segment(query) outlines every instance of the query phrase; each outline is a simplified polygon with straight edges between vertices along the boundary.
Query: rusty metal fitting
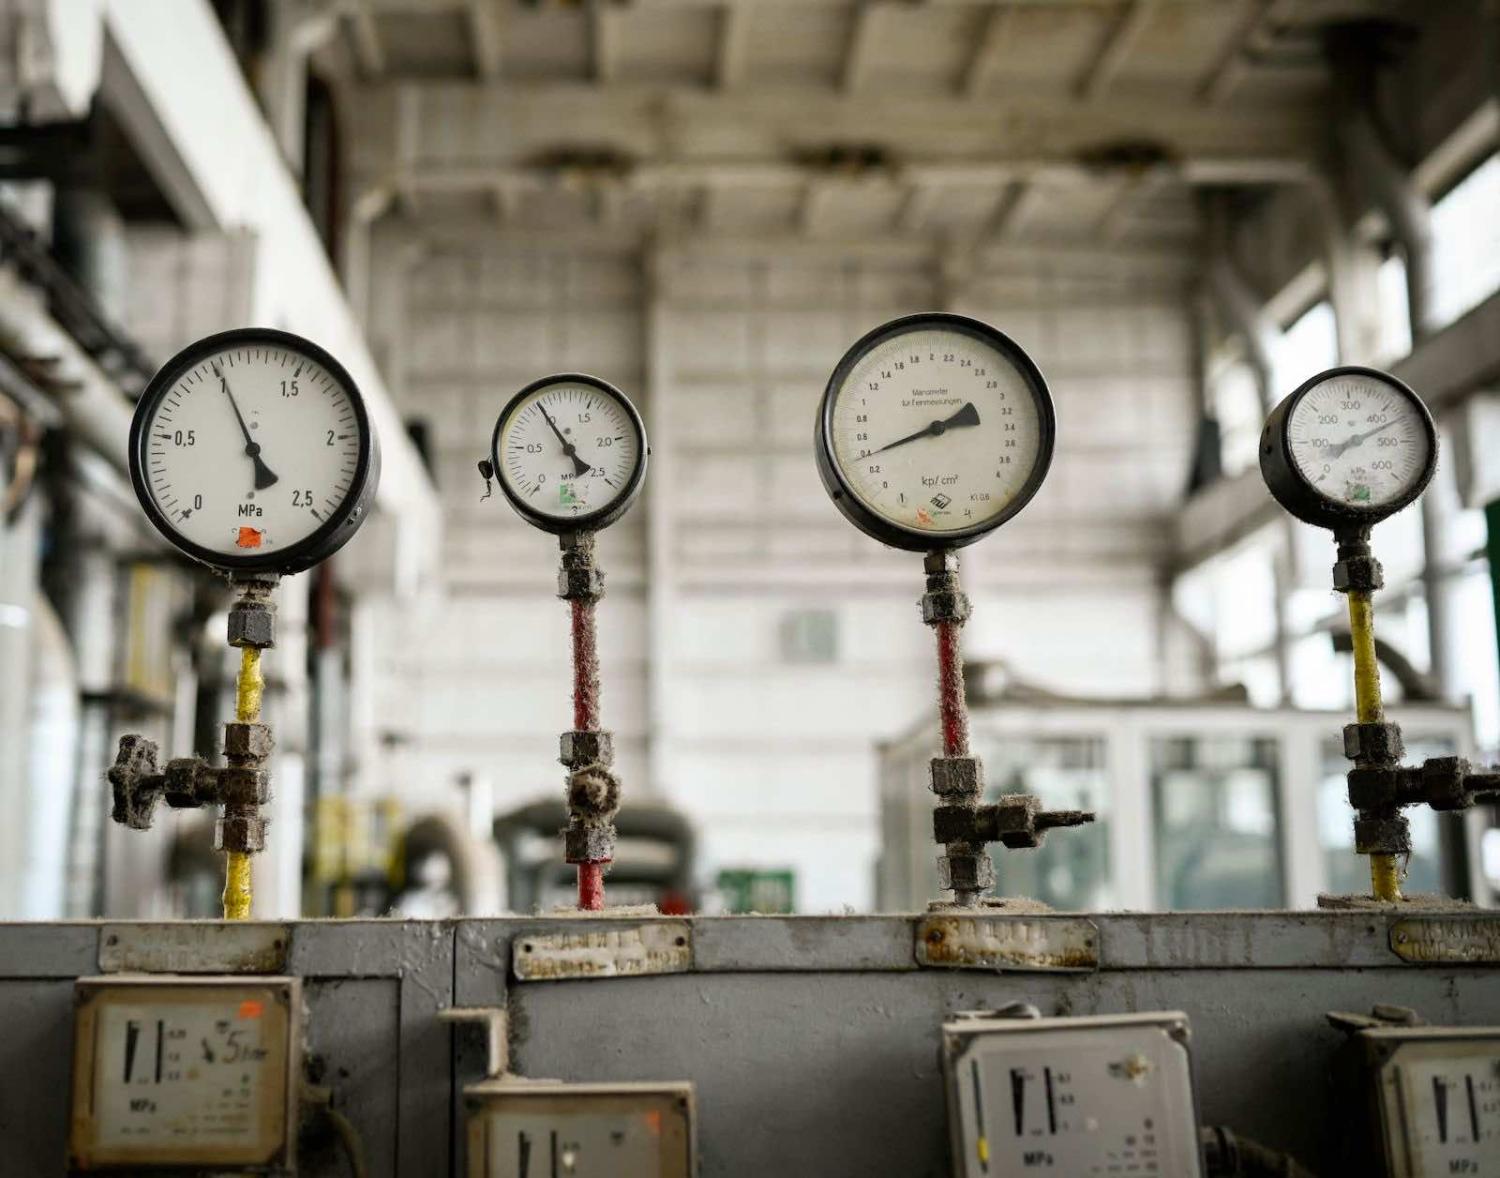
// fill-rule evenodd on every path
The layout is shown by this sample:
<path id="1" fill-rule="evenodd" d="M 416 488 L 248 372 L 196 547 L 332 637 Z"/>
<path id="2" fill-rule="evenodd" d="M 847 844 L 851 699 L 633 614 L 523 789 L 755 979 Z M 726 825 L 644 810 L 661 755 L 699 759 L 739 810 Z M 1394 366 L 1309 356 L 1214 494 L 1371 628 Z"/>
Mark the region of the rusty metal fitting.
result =
<path id="1" fill-rule="evenodd" d="M 196 808 L 214 800 L 213 796 L 214 788 L 213 772 L 201 757 L 175 758 L 167 764 L 164 773 L 163 798 L 170 807 L 178 809 Z"/>
<path id="2" fill-rule="evenodd" d="M 228 641 L 230 646 L 266 649 L 274 646 L 276 606 L 272 596 L 276 580 L 249 580 L 239 583 L 240 595 L 230 607 L 228 619 Z"/>
<path id="3" fill-rule="evenodd" d="M 608 819 L 618 812 L 622 788 L 618 779 L 605 765 L 596 763 L 576 768 L 570 773 L 567 784 L 567 804 L 571 816 L 580 819 Z"/>
<path id="4" fill-rule="evenodd" d="M 274 740 L 269 726 L 258 723 L 228 722 L 224 726 L 224 753 L 229 759 L 264 760 L 270 756 L 274 747 Z"/>
<path id="5" fill-rule="evenodd" d="M 937 757 L 930 759 L 929 788 L 936 795 L 946 798 L 976 798 L 983 793 L 984 779 L 982 763 L 977 757 Z"/>
<path id="6" fill-rule="evenodd" d="M 613 765 L 614 756 L 612 733 L 604 730 L 588 731 L 574 731 L 561 733 L 559 747 L 559 761 L 571 769 L 593 764 L 607 766 Z"/>
<path id="7" fill-rule="evenodd" d="M 155 805 L 164 792 L 164 778 L 158 764 L 158 747 L 154 741 L 139 735 L 127 735 L 120 738 L 115 764 L 107 771 L 106 777 L 111 786 L 113 799 L 112 820 L 135 830 L 150 830 Z"/>
<path id="8" fill-rule="evenodd" d="M 259 816 L 226 814 L 215 822 L 215 850 L 254 854 L 264 850 L 267 820 Z"/>
<path id="9" fill-rule="evenodd" d="M 1468 809 L 1473 801 L 1468 780 L 1473 768 L 1466 759 L 1454 755 L 1428 759 L 1420 768 L 1421 799 L 1436 811 L 1456 811 Z"/>
<path id="10" fill-rule="evenodd" d="M 1332 569 L 1333 587 L 1340 592 L 1361 591 L 1372 592 L 1383 587 L 1383 568 L 1372 553 L 1369 541 L 1369 527 L 1336 534 L 1337 560 Z"/>
<path id="11" fill-rule="evenodd" d="M 1402 771 L 1397 767 L 1388 765 L 1355 767 L 1346 773 L 1348 802 L 1358 812 L 1402 805 Z"/>
<path id="12" fill-rule="evenodd" d="M 562 832 L 566 862 L 574 864 L 613 861 L 616 843 L 616 831 L 610 823 L 594 824 L 573 820 Z"/>
<path id="13" fill-rule="evenodd" d="M 952 850 L 937 857 L 938 879 L 941 888 L 959 893 L 973 893 L 986 892 L 994 886 L 995 878 L 993 865 L 987 852 L 981 849 L 976 851 Z"/>
<path id="14" fill-rule="evenodd" d="M 1379 815 L 1357 814 L 1354 821 L 1355 849 L 1359 854 L 1409 854 L 1411 850 L 1409 825 L 1405 817 L 1399 813 Z"/>
<path id="15" fill-rule="evenodd" d="M 926 592 L 920 600 L 922 618 L 925 624 L 934 625 L 945 623 L 955 623 L 961 625 L 966 622 L 971 615 L 971 604 L 966 594 L 958 590 L 944 590 Z"/>
<path id="16" fill-rule="evenodd" d="M 558 577 L 558 596 L 565 600 L 598 601 L 604 594 L 604 574 L 595 565 L 595 536 L 593 532 L 565 533 L 559 537 L 562 556 Z"/>
<path id="17" fill-rule="evenodd" d="M 1404 743 L 1399 724 L 1390 722 L 1345 725 L 1343 732 L 1344 755 L 1348 760 L 1377 765 L 1396 764 L 1405 753 Z"/>
<path id="18" fill-rule="evenodd" d="M 229 766 L 212 771 L 217 779 L 214 800 L 227 806 L 264 805 L 271 799 L 269 777 L 265 770 L 254 767 Z"/>
<path id="19" fill-rule="evenodd" d="M 933 831 L 934 841 L 941 844 L 981 841 L 978 831 L 979 812 L 974 806 L 956 805 L 938 805 L 933 812 Z"/>

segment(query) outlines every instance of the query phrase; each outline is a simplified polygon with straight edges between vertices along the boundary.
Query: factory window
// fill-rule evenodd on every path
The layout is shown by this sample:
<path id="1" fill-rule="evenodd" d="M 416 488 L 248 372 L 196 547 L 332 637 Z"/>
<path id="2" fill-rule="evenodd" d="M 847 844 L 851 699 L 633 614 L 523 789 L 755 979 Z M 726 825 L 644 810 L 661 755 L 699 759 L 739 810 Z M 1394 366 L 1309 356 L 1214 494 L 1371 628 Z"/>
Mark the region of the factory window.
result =
<path id="1" fill-rule="evenodd" d="M 791 611 L 783 617 L 781 628 L 781 652 L 783 661 L 792 664 L 831 664 L 837 661 L 838 651 L 837 614 L 831 609 L 801 609 Z"/>
<path id="2" fill-rule="evenodd" d="M 1226 476 L 1233 476 L 1255 466 L 1258 461 L 1258 443 L 1265 416 L 1253 369 L 1243 360 L 1236 360 L 1222 369 L 1215 378 L 1213 388 L 1214 411 L 1220 425 L 1222 469 Z"/>
<path id="3" fill-rule="evenodd" d="M 1390 363 L 1411 353 L 1412 343 L 1405 261 L 1403 257 L 1393 252 L 1380 266 L 1377 273 L 1377 287 L 1380 319 L 1379 358 L 1382 363 Z"/>
<path id="4" fill-rule="evenodd" d="M 1278 832 L 1276 742 L 1267 738 L 1225 736 L 1185 737 L 1153 739 L 1151 752 L 1157 901 L 1167 909 L 1215 909 L 1279 907 L 1285 903 Z"/>
<path id="5" fill-rule="evenodd" d="M 1273 359 L 1275 371 L 1272 393 L 1272 401 L 1277 403 L 1310 377 L 1338 363 L 1339 353 L 1335 316 L 1331 304 L 1324 299 L 1310 307 L 1287 327 L 1279 340 Z"/>
<path id="6" fill-rule="evenodd" d="M 1349 763 L 1345 758 L 1341 739 L 1323 741 L 1321 749 L 1321 777 L 1317 796 L 1319 837 L 1324 866 L 1326 890 L 1332 894 L 1363 894 L 1370 888 L 1368 861 L 1355 853 L 1346 779 Z M 1404 888 L 1410 894 L 1436 894 L 1442 892 L 1438 815 L 1426 806 L 1414 806 L 1405 811 L 1410 823 L 1412 847 Z M 1417 764 L 1430 757 L 1451 755 L 1456 751 L 1448 738 L 1415 736 L 1407 737 L 1407 764 Z"/>
<path id="7" fill-rule="evenodd" d="M 1492 156 L 1433 204 L 1432 217 L 1435 316 L 1438 324 L 1447 324 L 1474 308 L 1500 288 L 1500 217 L 1495 216 L 1500 204 L 1500 156 Z"/>

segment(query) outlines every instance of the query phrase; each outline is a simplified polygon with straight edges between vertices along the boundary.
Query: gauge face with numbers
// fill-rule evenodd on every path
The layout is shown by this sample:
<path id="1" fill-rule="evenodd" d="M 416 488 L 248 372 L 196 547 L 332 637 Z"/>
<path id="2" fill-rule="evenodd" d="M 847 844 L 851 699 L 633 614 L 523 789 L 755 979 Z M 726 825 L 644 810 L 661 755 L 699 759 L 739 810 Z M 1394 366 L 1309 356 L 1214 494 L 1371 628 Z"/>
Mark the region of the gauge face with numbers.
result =
<path id="1" fill-rule="evenodd" d="M 515 510 L 532 525 L 552 533 L 597 530 L 614 522 L 625 512 L 642 488 L 649 449 L 641 416 L 621 391 L 599 378 L 581 374 L 561 374 L 543 378 L 521 390 L 504 408 L 493 431 L 491 460 L 500 485 Z"/>
<path id="2" fill-rule="evenodd" d="M 1426 486 L 1436 466 L 1437 438 L 1430 414 L 1415 393 L 1396 378 L 1372 369 L 1348 367 L 1333 369 L 1315 376 L 1282 402 L 1269 418 L 1261 442 L 1261 465 L 1268 487 L 1287 510 L 1307 522 L 1329 527 L 1366 524 L 1382 519 L 1412 502 Z"/>
<path id="3" fill-rule="evenodd" d="M 1013 341 L 988 325 L 957 315 L 934 313 L 898 319 L 864 336 L 841 360 L 825 390 L 818 426 L 817 453 L 820 475 L 834 502 L 848 519 L 874 538 L 901 549 L 922 550 L 957 547 L 977 540 L 1016 514 L 1039 489 L 1052 458 L 1056 415 L 1041 371 Z"/>
<path id="4" fill-rule="evenodd" d="M 132 479 L 143 509 L 156 527 L 183 552 L 224 571 L 294 573 L 325 559 L 350 539 L 364 519 L 378 482 L 379 452 L 360 393 L 344 368 L 320 347 L 290 333 L 258 328 L 226 332 L 200 340 L 169 361 L 149 384 L 136 410 L 129 441 Z"/>

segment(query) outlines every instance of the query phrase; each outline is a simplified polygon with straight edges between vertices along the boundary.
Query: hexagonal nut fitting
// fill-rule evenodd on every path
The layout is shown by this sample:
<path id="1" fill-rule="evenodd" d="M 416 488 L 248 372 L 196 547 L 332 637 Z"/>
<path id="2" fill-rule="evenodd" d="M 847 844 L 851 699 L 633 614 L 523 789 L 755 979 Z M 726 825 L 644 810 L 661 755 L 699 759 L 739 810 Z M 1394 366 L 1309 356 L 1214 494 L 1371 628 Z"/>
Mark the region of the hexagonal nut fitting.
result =
<path id="1" fill-rule="evenodd" d="M 1355 848 L 1359 854 L 1408 854 L 1411 849 L 1409 826 L 1404 815 L 1396 814 L 1387 816 L 1356 816 L 1354 822 Z"/>
<path id="2" fill-rule="evenodd" d="M 940 887 L 947 890 L 969 892 L 986 892 L 995 885 L 994 867 L 987 852 L 981 850 L 974 852 L 964 852 L 944 854 L 937 857 L 938 876 Z"/>
<path id="3" fill-rule="evenodd" d="M 977 822 L 979 811 L 972 806 L 956 805 L 939 805 L 933 811 L 933 841 L 942 844 L 961 842 L 973 843 L 982 841 Z"/>
<path id="4" fill-rule="evenodd" d="M 215 849 L 250 854 L 258 853 L 264 849 L 266 834 L 267 820 L 258 816 L 239 815 L 231 816 L 227 815 L 217 820 L 215 830 Z"/>
<path id="5" fill-rule="evenodd" d="M 613 765 L 613 750 L 612 733 L 608 731 L 575 731 L 562 732 L 559 744 L 559 760 L 563 765 L 573 768 L 588 764 Z"/>
<path id="6" fill-rule="evenodd" d="M 971 613 L 971 608 L 968 596 L 961 591 L 930 591 L 924 594 L 920 600 L 920 605 L 923 622 L 929 625 L 945 623 L 956 623 L 961 624 L 967 621 Z"/>
<path id="7" fill-rule="evenodd" d="M 1433 809 L 1439 811 L 1457 811 L 1469 808 L 1472 804 L 1472 799 L 1466 787 L 1466 779 L 1471 771 L 1471 766 L 1466 759 L 1455 756 L 1429 758 L 1421 767 L 1420 776 L 1423 799 Z"/>
<path id="8" fill-rule="evenodd" d="M 1045 835 L 1037 826 L 1036 820 L 1040 810 L 1040 800 L 1033 795 L 1018 794 L 1003 796 L 992 805 L 984 808 L 990 813 L 989 821 L 992 826 L 991 840 L 1000 842 L 1009 849 L 1026 849 L 1041 846 Z"/>
<path id="9" fill-rule="evenodd" d="M 236 601 L 230 610 L 228 617 L 228 641 L 231 646 L 264 649 L 274 647 L 275 607 L 268 601 Z"/>
<path id="10" fill-rule="evenodd" d="M 264 724 L 254 723 L 231 722 L 224 725 L 224 753 L 227 758 L 250 760 L 262 760 L 270 756 L 274 748 L 274 741 L 270 727 Z"/>
<path id="11" fill-rule="evenodd" d="M 1401 774 L 1399 770 L 1390 766 L 1375 767 L 1355 767 L 1346 774 L 1348 799 L 1350 806 L 1357 810 L 1368 810 L 1397 805 Z"/>
<path id="12" fill-rule="evenodd" d="M 570 863 L 597 862 L 608 862 L 613 860 L 616 844 L 616 832 L 611 824 L 588 824 L 574 822 L 562 831 L 566 861 Z"/>
<path id="13" fill-rule="evenodd" d="M 976 756 L 963 757 L 936 757 L 931 759 L 929 773 L 929 789 L 935 794 L 943 798 L 966 797 L 976 798 L 983 792 L 984 782 L 982 762 Z"/>
<path id="14" fill-rule="evenodd" d="M 1372 554 L 1341 559 L 1334 564 L 1332 571 L 1333 587 L 1340 592 L 1377 590 L 1383 587 L 1383 570 L 1379 561 Z"/>
<path id="15" fill-rule="evenodd" d="M 559 570 L 557 596 L 565 600 L 597 600 L 604 595 L 604 573 L 598 569 L 591 566 L 583 568 L 574 568 L 564 567 Z"/>
<path id="16" fill-rule="evenodd" d="M 174 759 L 165 767 L 163 796 L 168 805 L 178 809 L 199 807 L 214 799 L 202 796 L 201 788 L 206 782 L 202 775 L 208 767 L 203 758 L 191 757 Z"/>
<path id="17" fill-rule="evenodd" d="M 230 766 L 216 770 L 219 802 L 226 805 L 262 805 L 267 803 L 271 796 L 269 774 L 264 769 L 245 767 Z"/>
<path id="18" fill-rule="evenodd" d="M 1405 750 L 1400 725 L 1389 722 L 1377 723 L 1359 723 L 1346 725 L 1343 730 L 1344 755 L 1349 760 L 1369 762 L 1377 764 L 1396 764 L 1404 754 Z"/>

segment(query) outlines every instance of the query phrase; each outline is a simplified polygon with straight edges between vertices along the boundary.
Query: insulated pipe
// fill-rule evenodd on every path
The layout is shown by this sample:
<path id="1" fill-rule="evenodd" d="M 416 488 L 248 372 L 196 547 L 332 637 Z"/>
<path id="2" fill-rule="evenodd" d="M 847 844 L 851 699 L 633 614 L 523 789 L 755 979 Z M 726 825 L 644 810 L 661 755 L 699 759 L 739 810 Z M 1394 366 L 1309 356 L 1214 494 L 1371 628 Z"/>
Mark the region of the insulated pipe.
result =
<path id="1" fill-rule="evenodd" d="M 1385 720 L 1374 634 L 1372 593 L 1367 590 L 1350 589 L 1347 593 L 1354 667 L 1354 686 L 1357 722 L 1361 724 L 1379 724 Z M 1370 860 L 1372 894 L 1377 901 L 1394 902 L 1401 900 L 1400 874 L 1395 855 L 1387 853 L 1371 853 Z"/>
<path id="2" fill-rule="evenodd" d="M 236 720 L 240 723 L 252 724 L 259 723 L 264 689 L 264 680 L 261 668 L 261 652 L 258 648 L 246 646 L 241 649 L 241 665 L 236 684 Z M 248 853 L 231 850 L 226 853 L 226 879 L 222 898 L 224 918 L 228 920 L 249 920 L 252 901 L 251 876 L 251 859 Z"/>

